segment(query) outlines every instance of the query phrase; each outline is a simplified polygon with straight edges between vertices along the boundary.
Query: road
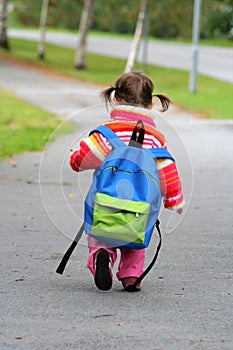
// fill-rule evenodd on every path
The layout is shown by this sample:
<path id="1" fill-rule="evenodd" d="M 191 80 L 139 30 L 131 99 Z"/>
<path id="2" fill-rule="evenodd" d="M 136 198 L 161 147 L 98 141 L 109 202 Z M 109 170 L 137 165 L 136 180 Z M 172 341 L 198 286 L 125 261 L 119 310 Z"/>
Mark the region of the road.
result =
<path id="1" fill-rule="evenodd" d="M 68 118 L 79 126 L 73 134 L 62 136 L 57 141 L 49 143 L 43 152 L 27 153 L 17 156 L 13 160 L 0 162 L 0 206 L 1 234 L 0 257 L 1 280 L 0 293 L 1 312 L 0 327 L 0 350 L 78 349 L 87 350 L 113 348 L 117 350 L 210 350 L 233 350 L 233 279 L 232 268 L 233 230 L 232 213 L 233 201 L 232 197 L 233 187 L 232 177 L 233 167 L 232 143 L 233 121 L 212 121 L 197 119 L 185 111 L 173 109 L 164 118 L 157 114 L 156 123 L 165 132 L 181 173 L 187 205 L 182 221 L 176 222 L 172 230 L 167 227 L 174 223 L 168 215 L 161 213 L 163 241 L 157 264 L 146 278 L 141 292 L 132 294 L 124 292 L 115 277 L 116 268 L 114 268 L 114 285 L 110 292 L 101 292 L 95 288 L 92 277 L 86 267 L 87 253 L 85 236 L 70 260 L 63 277 L 55 273 L 56 268 L 82 220 L 83 198 L 90 183 L 91 173 L 74 174 L 68 166 L 69 149 L 77 144 L 80 137 L 106 118 L 106 111 L 98 99 L 99 87 L 21 67 L 0 60 L 0 86 L 8 89 L 18 96 L 56 114 L 63 119 Z M 156 244 L 156 237 L 147 251 L 147 264 L 153 255 Z"/>
<path id="2" fill-rule="evenodd" d="M 199 72 L 204 75 L 228 82 L 233 83 L 233 48 L 212 47 L 206 46 L 199 46 Z M 154 64 L 159 66 L 175 68 L 185 70 L 191 70 L 192 54 L 192 47 L 188 44 L 183 44 L 155 42 L 148 42 L 148 63 Z M 89 35 L 87 49 L 90 52 L 122 58 L 127 58 L 130 50 L 131 42 L 129 39 L 121 39 L 93 36 Z M 52 33 L 48 32 L 46 37 L 48 43 L 53 43 L 58 45 L 75 49 L 76 45 L 77 45 L 78 35 L 72 34 Z M 18 30 L 9 30 L 9 36 L 12 37 L 23 38 L 31 40 L 39 40 L 39 35 L 38 31 Z M 142 62 L 143 52 L 143 45 L 141 45 L 138 59 Z"/>

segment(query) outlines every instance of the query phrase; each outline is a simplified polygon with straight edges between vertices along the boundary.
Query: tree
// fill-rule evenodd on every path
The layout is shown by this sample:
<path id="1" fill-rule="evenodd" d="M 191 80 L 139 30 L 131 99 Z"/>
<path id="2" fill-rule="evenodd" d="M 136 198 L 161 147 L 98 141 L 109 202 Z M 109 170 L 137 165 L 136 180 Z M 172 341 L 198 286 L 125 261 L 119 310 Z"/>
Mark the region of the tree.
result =
<path id="1" fill-rule="evenodd" d="M 138 53 L 140 41 L 142 36 L 144 24 L 145 22 L 146 14 L 148 7 L 148 0 L 141 0 L 141 6 L 138 18 L 134 36 L 132 43 L 125 70 L 125 72 L 129 72 L 133 70 Z"/>
<path id="2" fill-rule="evenodd" d="M 80 36 L 78 44 L 76 51 L 75 63 L 74 65 L 76 69 L 86 69 L 86 58 L 85 60 L 86 52 L 86 41 L 89 28 L 91 24 L 94 5 L 94 0 L 85 0 L 81 18 L 79 28 Z"/>
<path id="3" fill-rule="evenodd" d="M 9 50 L 9 45 L 7 33 L 7 21 L 8 17 L 7 8 L 7 0 L 0 0 L 0 47 L 5 48 L 3 49 Z"/>
<path id="4" fill-rule="evenodd" d="M 41 12 L 40 23 L 40 38 L 38 50 L 38 57 L 42 60 L 44 59 L 45 55 L 45 43 L 46 27 L 48 10 L 49 4 L 49 0 L 43 0 Z"/>

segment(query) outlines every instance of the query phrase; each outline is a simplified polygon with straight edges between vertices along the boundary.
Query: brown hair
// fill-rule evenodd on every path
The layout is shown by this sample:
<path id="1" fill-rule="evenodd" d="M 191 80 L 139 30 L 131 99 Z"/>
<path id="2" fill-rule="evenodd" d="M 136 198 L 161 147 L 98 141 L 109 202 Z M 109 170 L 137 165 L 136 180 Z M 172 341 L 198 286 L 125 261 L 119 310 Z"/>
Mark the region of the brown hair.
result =
<path id="1" fill-rule="evenodd" d="M 166 111 L 172 102 L 169 97 L 163 94 L 152 94 L 154 89 L 154 85 L 152 81 L 149 77 L 142 73 L 137 71 L 133 71 L 128 73 L 123 73 L 116 81 L 114 87 L 107 88 L 101 92 L 100 96 L 105 102 L 107 104 L 112 102 L 111 96 L 114 90 L 117 102 L 122 103 L 126 103 L 140 106 L 146 108 L 152 103 L 153 96 L 155 96 L 159 99 L 162 106 L 162 112 Z"/>

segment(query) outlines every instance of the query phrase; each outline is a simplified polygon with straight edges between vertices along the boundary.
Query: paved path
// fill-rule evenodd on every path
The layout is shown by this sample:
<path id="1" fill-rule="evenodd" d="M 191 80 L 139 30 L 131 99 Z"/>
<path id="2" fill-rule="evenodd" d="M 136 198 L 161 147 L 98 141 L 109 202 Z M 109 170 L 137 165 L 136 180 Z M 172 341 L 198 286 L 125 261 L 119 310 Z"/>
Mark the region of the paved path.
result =
<path id="1" fill-rule="evenodd" d="M 87 249 L 84 237 L 71 259 L 63 276 L 57 275 L 55 270 L 76 229 L 82 222 L 83 196 L 87 190 L 91 173 L 77 175 L 70 170 L 68 164 L 69 149 L 88 130 L 105 119 L 106 111 L 98 102 L 98 88 L 72 80 L 42 74 L 35 70 L 26 70 L 21 67 L 0 61 L 0 86 L 12 90 L 16 95 L 55 113 L 63 119 L 69 118 L 79 125 L 74 134 L 63 136 L 57 141 L 49 144 L 43 152 L 25 154 L 15 157 L 13 161 L 0 162 L 1 176 L 0 186 L 1 200 L 1 234 L 0 257 L 1 278 L 0 293 L 1 312 L 0 329 L 0 350 L 17 349 L 29 350 L 78 349 L 87 350 L 111 348 L 117 349 L 180 350 L 231 350 L 233 346 L 233 323 L 232 224 L 232 176 L 233 166 L 232 145 L 233 123 L 229 122 L 198 120 L 184 111 L 174 109 L 165 117 L 157 116 L 157 123 L 166 134 L 178 164 L 183 180 L 186 199 L 189 205 L 181 223 L 169 214 L 162 212 L 163 246 L 156 266 L 146 278 L 141 293 L 129 294 L 121 291 L 121 286 L 115 278 L 113 289 L 107 293 L 97 291 L 93 283 L 92 277 L 86 267 Z M 147 261 L 151 259 L 155 245 L 155 241 L 147 251 Z"/>
<path id="2" fill-rule="evenodd" d="M 200 45 L 199 50 L 199 72 L 205 75 L 225 81 L 233 83 L 233 48 L 212 47 Z M 192 54 L 192 48 L 190 44 L 167 43 L 150 41 L 148 44 L 148 63 L 154 64 L 164 67 L 168 67 L 187 70 L 191 70 Z M 89 52 L 112 56 L 127 59 L 131 45 L 131 41 L 128 39 L 122 39 L 91 36 L 88 37 L 88 43 L 87 48 Z M 49 32 L 46 37 L 48 42 L 66 47 L 75 48 L 77 44 L 78 36 L 74 34 L 51 33 Z M 37 31 L 20 30 L 9 30 L 9 36 L 24 38 L 31 40 L 39 40 L 39 34 Z M 138 60 L 143 61 L 143 45 L 141 45 Z"/>

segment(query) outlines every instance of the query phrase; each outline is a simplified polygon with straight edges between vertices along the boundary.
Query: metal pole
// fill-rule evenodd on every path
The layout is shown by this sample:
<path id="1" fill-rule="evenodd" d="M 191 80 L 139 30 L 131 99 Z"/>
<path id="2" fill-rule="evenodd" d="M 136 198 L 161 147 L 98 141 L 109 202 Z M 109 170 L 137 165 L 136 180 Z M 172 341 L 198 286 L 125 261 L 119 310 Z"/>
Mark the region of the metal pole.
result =
<path id="1" fill-rule="evenodd" d="M 200 14 L 201 6 L 201 0 L 194 0 L 194 6 L 193 23 L 192 44 L 192 65 L 190 74 L 189 91 L 192 93 L 196 92 L 197 81 L 198 61 L 198 51 L 199 31 Z"/>

